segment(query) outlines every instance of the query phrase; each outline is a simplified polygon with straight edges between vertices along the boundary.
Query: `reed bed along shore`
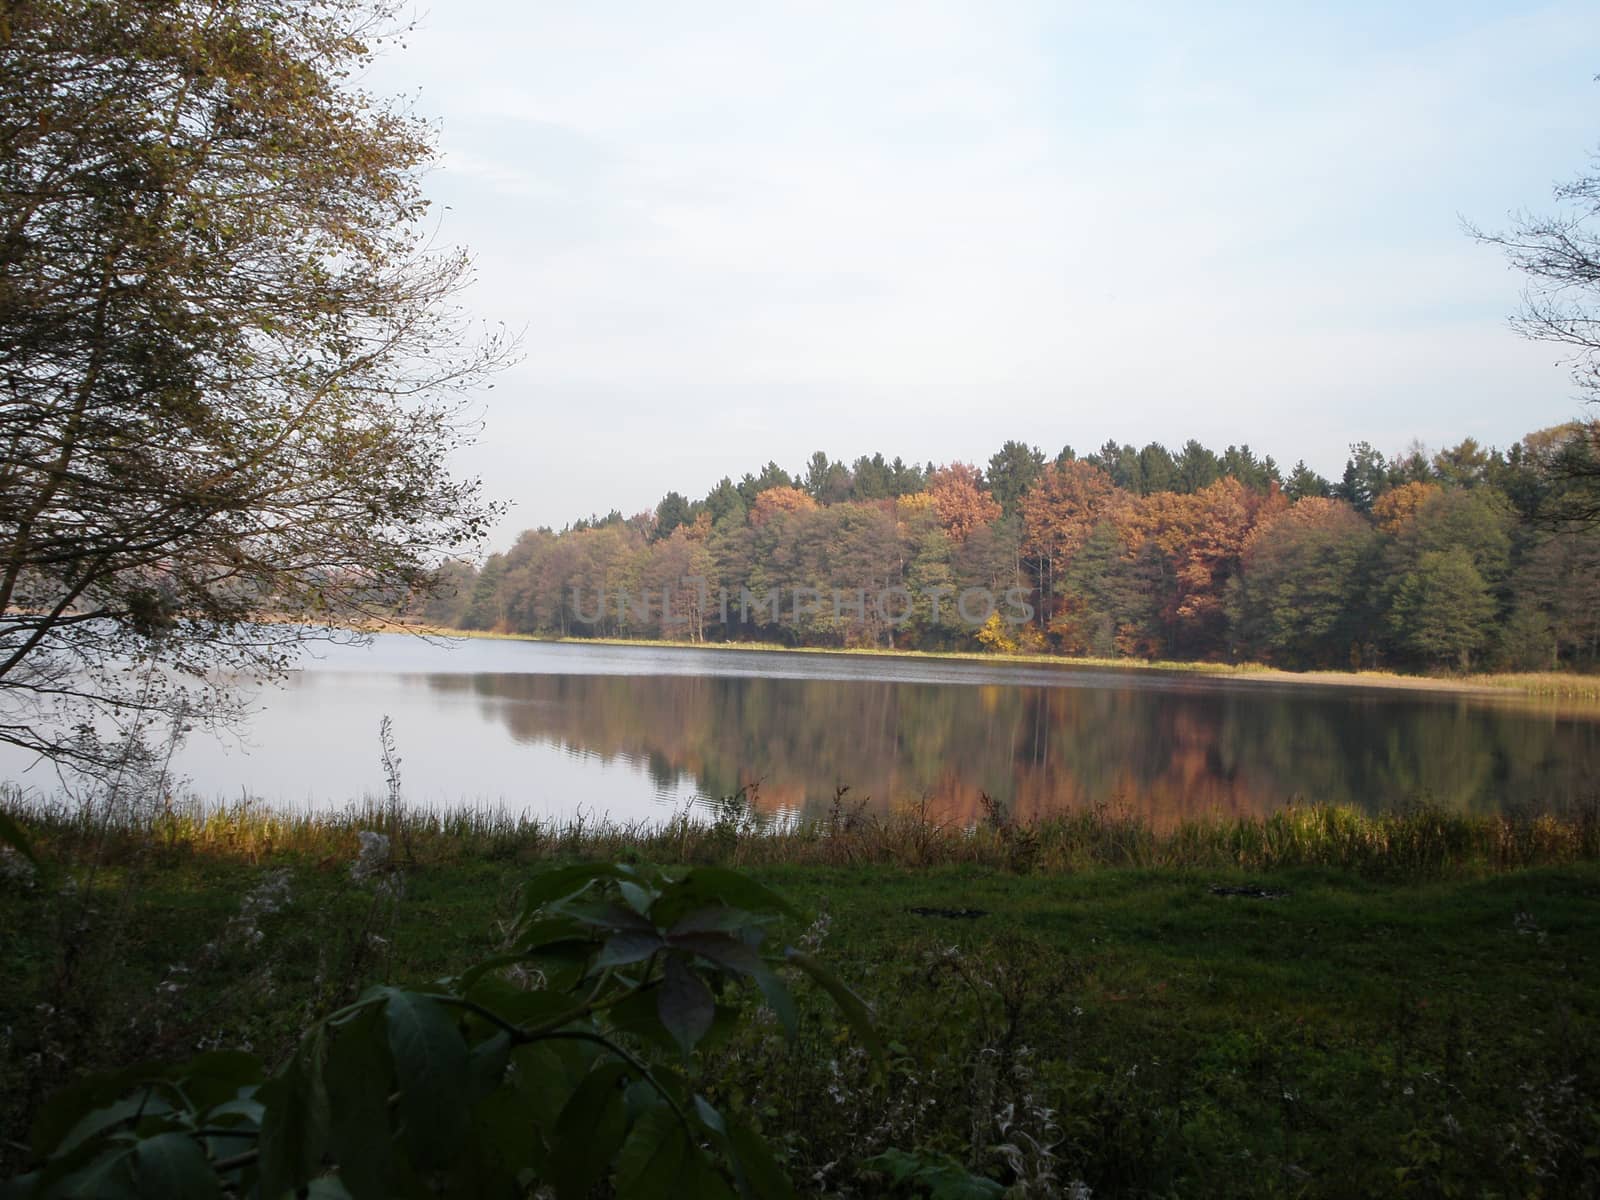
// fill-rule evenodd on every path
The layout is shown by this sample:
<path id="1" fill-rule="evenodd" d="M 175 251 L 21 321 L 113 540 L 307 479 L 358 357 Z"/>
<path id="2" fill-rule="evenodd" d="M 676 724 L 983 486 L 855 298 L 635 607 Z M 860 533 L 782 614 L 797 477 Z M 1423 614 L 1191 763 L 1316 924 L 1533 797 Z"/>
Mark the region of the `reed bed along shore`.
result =
<path id="1" fill-rule="evenodd" d="M 1211 816 L 1162 828 L 1106 805 L 1031 821 L 1014 821 L 997 802 L 986 802 L 984 819 L 971 825 L 937 819 L 928 804 L 882 815 L 840 794 L 824 817 L 774 821 L 737 795 L 709 809 L 684 810 L 664 820 L 621 822 L 585 816 L 555 818 L 491 807 L 441 810 L 370 800 L 340 809 L 282 810 L 247 801 L 228 804 L 172 803 L 148 811 L 7 797 L 0 805 L 40 843 L 70 861 L 92 845 L 105 862 L 152 850 L 258 861 L 286 855 L 343 862 L 354 856 L 360 830 L 384 831 L 419 866 L 478 860 L 531 863 L 560 859 L 602 859 L 743 866 L 890 866 L 904 868 L 974 865 L 1027 874 L 1106 868 L 1334 868 L 1376 878 L 1429 878 L 1600 860 L 1600 803 L 1592 800 L 1564 814 L 1468 814 L 1425 802 L 1374 815 L 1336 806 L 1292 804 L 1265 816 Z"/>

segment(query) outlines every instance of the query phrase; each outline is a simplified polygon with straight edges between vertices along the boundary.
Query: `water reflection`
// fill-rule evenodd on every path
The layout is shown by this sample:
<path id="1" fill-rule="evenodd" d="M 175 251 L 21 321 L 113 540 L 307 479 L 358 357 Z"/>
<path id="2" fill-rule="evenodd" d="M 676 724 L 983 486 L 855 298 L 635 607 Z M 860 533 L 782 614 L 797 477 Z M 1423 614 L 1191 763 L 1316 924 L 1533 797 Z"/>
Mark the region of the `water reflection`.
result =
<path id="1" fill-rule="evenodd" d="M 1264 813 L 1296 798 L 1375 810 L 1425 796 L 1476 812 L 1527 806 L 1560 811 L 1595 793 L 1600 727 L 1592 720 L 1484 703 L 1467 696 L 1301 689 L 1161 687 L 1146 679 L 1124 687 L 965 686 L 884 681 L 694 676 L 492 674 L 420 676 L 440 697 L 476 697 L 486 719 L 503 724 L 517 743 L 567 745 L 644 764 L 656 787 L 676 793 L 687 785 L 706 797 L 727 794 L 759 777 L 761 807 L 820 816 L 841 784 L 883 808 L 932 797 L 941 815 L 973 820 L 985 790 L 1025 817 L 1069 807 L 1110 802 L 1161 824 L 1204 813 Z"/>
<path id="2" fill-rule="evenodd" d="M 654 819 L 757 780 L 762 809 L 822 816 L 840 785 L 882 809 L 930 798 L 938 815 L 973 820 L 985 790 L 1024 817 L 1098 803 L 1122 806 L 1158 824 L 1206 813 L 1266 813 L 1296 798 L 1375 810 L 1423 797 L 1480 813 L 1511 807 L 1561 811 L 1600 794 L 1600 708 L 1544 709 L 1516 698 L 1304 686 L 1238 679 L 979 662 L 483 641 L 446 645 L 384 635 L 368 646 L 320 648 L 283 688 L 263 688 L 244 741 L 194 734 L 174 759 L 174 775 L 209 800 L 256 796 L 274 805 L 338 805 L 383 791 L 376 730 L 385 714 L 393 719 L 407 801 L 430 805 L 498 805 L 536 813 Z M 49 791 L 51 776 L 0 745 L 0 778 Z"/>

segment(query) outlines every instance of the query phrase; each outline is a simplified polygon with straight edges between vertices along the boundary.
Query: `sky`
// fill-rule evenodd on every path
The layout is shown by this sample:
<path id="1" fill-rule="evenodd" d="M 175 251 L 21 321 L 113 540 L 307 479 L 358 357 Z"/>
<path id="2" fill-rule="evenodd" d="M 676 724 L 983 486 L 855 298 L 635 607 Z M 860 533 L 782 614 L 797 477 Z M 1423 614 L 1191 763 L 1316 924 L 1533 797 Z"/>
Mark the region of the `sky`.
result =
<path id="1" fill-rule="evenodd" d="M 1550 211 L 1552 185 L 1585 169 L 1600 142 L 1600 26 L 1591 3 L 1244 4 L 1015 2 L 587 3 L 452 0 L 416 10 L 417 28 L 361 81 L 437 125 L 440 160 L 426 179 L 442 240 L 471 248 L 477 279 L 461 299 L 472 315 L 521 331 L 523 359 L 474 400 L 483 432 L 458 465 L 513 507 L 491 543 L 501 549 L 521 530 L 612 510 L 644 512 L 672 488 L 693 498 L 772 459 L 795 471 L 819 448 L 847 462 L 862 454 L 983 464 L 1007 439 L 1090 452 L 1105 441 L 1236 444 L 1337 477 L 1352 442 L 1368 440 L 1386 453 L 1475 439 L 1498 447 L 1579 413 L 1582 403 L 1554 348 L 1522 341 L 1507 326 L 1523 284 L 1495 250 L 1468 238 L 1462 220 L 1499 230 L 1520 210 Z"/>

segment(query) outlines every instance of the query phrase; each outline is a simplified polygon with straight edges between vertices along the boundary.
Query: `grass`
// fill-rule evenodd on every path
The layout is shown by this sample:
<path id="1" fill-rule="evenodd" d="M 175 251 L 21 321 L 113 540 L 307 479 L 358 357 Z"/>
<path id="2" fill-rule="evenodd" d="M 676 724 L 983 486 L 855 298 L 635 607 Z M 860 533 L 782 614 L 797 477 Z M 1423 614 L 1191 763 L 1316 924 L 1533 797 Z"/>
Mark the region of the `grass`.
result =
<path id="1" fill-rule="evenodd" d="M 890 1148 L 961 1165 L 1028 1196 L 1066 1195 L 1079 1182 L 1097 1196 L 1586 1195 L 1600 1184 L 1600 854 L 1595 817 L 1486 819 L 1421 809 L 1377 817 L 1306 807 L 1259 820 L 1203 822 L 1160 833 L 1104 810 L 1022 827 L 996 811 L 975 830 L 941 826 L 915 811 L 873 820 L 841 799 L 830 821 L 767 829 L 736 803 L 712 821 L 611 828 L 531 821 L 492 811 L 451 815 L 359 808 L 331 817 L 263 813 L 247 807 L 172 813 L 101 829 L 61 809 L 19 812 L 55 871 L 42 882 L 0 881 L 5 970 L 0 976 L 0 1128 L 19 1131 L 48 1090 L 82 1071 L 231 1044 L 279 1055 L 303 1020 L 376 979 L 423 980 L 452 972 L 497 948 L 519 884 L 544 863 L 582 857 L 739 865 L 818 918 L 782 933 L 810 943 L 873 1003 L 891 1055 L 874 1066 L 817 1002 L 792 1044 L 759 1019 L 697 1065 L 711 1098 L 761 1125 L 807 1192 L 846 1196 L 890 1194 L 865 1160 Z M 357 828 L 390 828 L 406 882 L 398 903 L 350 877 Z M 70 873 L 101 832 L 99 871 Z"/>
<path id="2" fill-rule="evenodd" d="M 660 862 L 710 862 L 733 866 L 981 866 L 1023 873 L 1057 874 L 1100 867 L 1277 869 L 1304 866 L 1328 867 L 1368 876 L 1413 879 L 1600 860 L 1600 802 L 1563 815 L 1535 813 L 1468 814 L 1425 803 L 1375 815 L 1335 806 L 1289 805 L 1266 816 L 1213 816 L 1161 828 L 1107 805 L 1025 822 L 1014 821 L 999 803 L 984 798 L 986 818 L 972 827 L 937 817 L 928 802 L 879 815 L 841 788 L 825 818 L 783 823 L 762 816 L 748 792 L 721 800 L 707 819 L 686 810 L 665 821 L 622 823 L 540 817 L 501 808 L 428 809 L 371 801 L 337 810 L 279 810 L 252 803 L 170 805 L 146 821 L 105 823 L 91 811 L 58 801 L 13 802 L 10 811 L 69 859 L 83 859 L 90 851 L 117 863 L 150 849 L 260 862 L 284 855 L 343 861 L 354 856 L 358 830 L 386 829 L 411 856 L 434 863 L 510 859 L 523 863 L 556 858 L 614 859 L 632 856 Z"/>

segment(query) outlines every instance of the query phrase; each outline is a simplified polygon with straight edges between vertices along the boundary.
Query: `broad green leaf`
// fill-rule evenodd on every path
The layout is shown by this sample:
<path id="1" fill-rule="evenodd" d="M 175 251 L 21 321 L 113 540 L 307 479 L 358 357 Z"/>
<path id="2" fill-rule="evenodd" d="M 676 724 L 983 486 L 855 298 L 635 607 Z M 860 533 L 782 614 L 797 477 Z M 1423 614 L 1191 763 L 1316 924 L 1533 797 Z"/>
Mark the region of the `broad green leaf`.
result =
<path id="1" fill-rule="evenodd" d="M 181 1133 L 167 1133 L 139 1142 L 134 1154 L 133 1168 L 138 1194 L 150 1200 L 211 1200 L 222 1195 L 219 1182 L 200 1147 L 191 1136 Z"/>
<path id="2" fill-rule="evenodd" d="M 241 1051 L 214 1051 L 199 1055 L 169 1072 L 167 1076 L 177 1082 L 196 1109 L 202 1111 L 237 1098 L 242 1090 L 260 1084 L 264 1075 L 261 1062 L 255 1055 Z"/>
<path id="3" fill-rule="evenodd" d="M 664 1051 L 671 1052 L 679 1049 L 678 1044 L 662 1023 L 657 1004 L 657 987 L 633 992 L 606 1012 L 607 1023 L 616 1031 L 637 1037 Z"/>
<path id="4" fill-rule="evenodd" d="M 133 1146 L 118 1146 L 101 1155 L 82 1168 L 51 1181 L 47 1170 L 36 1195 L 42 1200 L 145 1200 L 138 1189 L 133 1172 Z"/>
<path id="5" fill-rule="evenodd" d="M 666 1104 L 658 1104 L 646 1112 L 630 1131 L 617 1160 L 616 1187 L 619 1200 L 671 1200 L 693 1194 L 683 1190 L 682 1177 L 687 1159 L 697 1152 L 687 1138 L 682 1121 Z"/>
<path id="6" fill-rule="evenodd" d="M 623 1064 L 612 1062 L 597 1066 L 582 1082 L 565 1105 L 555 1127 L 546 1166 L 548 1180 L 560 1200 L 586 1200 L 594 1186 L 604 1177 L 623 1140 L 625 1125 L 624 1095 L 622 1085 L 627 1069 Z"/>
<path id="7" fill-rule="evenodd" d="M 698 867 L 693 869 L 678 883 L 665 889 L 652 914 L 658 922 L 665 923 L 676 921 L 688 912 L 713 902 L 752 913 L 769 913 L 799 918 L 799 912 L 778 894 L 737 871 L 719 867 Z"/>
<path id="8" fill-rule="evenodd" d="M 643 916 L 648 916 L 651 907 L 659 893 L 654 889 L 632 882 L 624 881 L 619 884 L 619 890 L 627 904 L 636 912 Z"/>
<path id="9" fill-rule="evenodd" d="M 205 1116 L 208 1123 L 219 1123 L 232 1127 L 236 1125 L 251 1126 L 259 1126 L 264 1114 L 264 1107 L 253 1095 L 254 1089 L 251 1089 L 252 1094 L 236 1098 L 214 1106 L 206 1111 Z M 239 1118 L 235 1122 L 228 1118 Z"/>
<path id="10" fill-rule="evenodd" d="M 627 877 L 631 872 L 626 873 L 609 864 L 585 863 L 548 870 L 535 875 L 522 887 L 522 919 L 524 923 L 543 905 L 568 898 L 582 891 L 598 880 Z"/>
<path id="11" fill-rule="evenodd" d="M 330 1110 L 323 1075 L 325 1029 L 320 1023 L 306 1036 L 285 1069 L 262 1085 L 258 1095 L 265 1108 L 260 1141 L 260 1190 L 265 1197 L 277 1197 L 300 1186 L 316 1174 L 329 1140 Z"/>
<path id="12" fill-rule="evenodd" d="M 396 990 L 390 993 L 384 1012 L 391 1060 L 400 1094 L 398 1109 L 402 1124 L 402 1136 L 417 1167 L 446 1165 L 457 1155 L 467 1122 L 468 1064 L 467 1048 L 451 1019 L 439 1002 L 418 993 Z"/>
<path id="13" fill-rule="evenodd" d="M 791 1183 L 763 1140 L 735 1118 L 727 1118 L 727 1138 L 733 1160 L 739 1195 L 750 1200 L 786 1200 L 795 1194 Z"/>
<path id="14" fill-rule="evenodd" d="M 593 931 L 573 918 L 559 912 L 527 923 L 520 927 L 516 938 L 526 949 L 510 958 L 519 959 L 543 947 L 574 941 L 587 941 L 593 938 Z"/>
<path id="15" fill-rule="evenodd" d="M 706 985 L 688 967 L 681 956 L 674 954 L 666 959 L 664 977 L 656 993 L 657 1011 L 662 1024 L 686 1057 L 710 1028 L 715 1015 L 715 1001 Z"/>
<path id="16" fill-rule="evenodd" d="M 481 979 L 463 996 L 508 1022 L 520 1026 L 539 1026 L 574 1010 L 576 1003 L 573 997 L 545 990 L 527 990 L 497 977 L 490 976 Z M 471 1028 L 486 1028 L 490 1023 L 474 1014 L 465 1014 Z"/>
<path id="17" fill-rule="evenodd" d="M 510 1035 L 502 1031 L 473 1046 L 469 1053 L 469 1079 L 470 1103 L 477 1103 L 499 1088 L 504 1079 L 506 1070 L 509 1064 L 512 1045 Z"/>
<path id="18" fill-rule="evenodd" d="M 741 931 L 753 925 L 756 919 L 749 911 L 719 905 L 696 908 L 686 913 L 668 929 L 667 936 L 672 937 L 694 933 L 727 933 Z"/>
<path id="19" fill-rule="evenodd" d="M 377 1008 L 368 1008 L 354 1020 L 339 1027 L 332 1038 L 325 1075 L 328 1098 L 331 1107 L 330 1144 L 346 1187 L 357 1200 L 384 1198 L 392 1194 L 390 1163 L 394 1150 L 388 1103 L 392 1074 L 383 1013 Z"/>
<path id="20" fill-rule="evenodd" d="M 538 1125 L 546 1131 L 554 1130 L 567 1100 L 589 1075 L 593 1066 L 604 1051 L 592 1043 L 576 1040 L 540 1041 L 519 1047 L 513 1052 L 518 1086 L 534 1108 Z"/>
<path id="21" fill-rule="evenodd" d="M 126 1097 L 143 1081 L 161 1075 L 159 1065 L 140 1062 L 116 1073 L 91 1078 L 58 1091 L 43 1105 L 32 1126 L 32 1146 L 36 1157 L 42 1160 L 69 1148 L 67 1140 L 86 1117 L 98 1110 L 107 1108 Z"/>
<path id="22" fill-rule="evenodd" d="M 625 931 L 612 934 L 606 941 L 594 961 L 593 966 L 596 970 L 643 961 L 663 948 L 665 943 L 658 933 L 652 929 L 648 931 Z"/>
<path id="23" fill-rule="evenodd" d="M 752 976 L 763 967 L 759 952 L 747 943 L 726 933 L 704 932 L 691 932 L 669 935 L 669 941 L 673 948 L 690 952 L 723 968 L 745 976 Z"/>
<path id="24" fill-rule="evenodd" d="M 473 1108 L 472 1119 L 474 1132 L 483 1153 L 492 1155 L 509 1171 L 530 1168 L 542 1175 L 545 1168 L 545 1152 L 543 1140 L 537 1133 L 540 1122 L 540 1113 L 532 1095 L 523 1089 L 505 1085 L 486 1097 Z"/>
<path id="25" fill-rule="evenodd" d="M 863 1001 L 825 966 L 810 956 L 791 947 L 786 952 L 786 960 L 799 967 L 831 996 L 852 1029 L 875 1057 L 881 1060 L 885 1057 L 883 1048 L 869 1010 Z"/>
<path id="26" fill-rule="evenodd" d="M 787 1036 L 792 1039 L 798 1027 L 798 1016 L 793 997 L 786 984 L 763 960 L 759 968 L 750 973 L 760 989 L 767 1004 L 777 1016 Z"/>
<path id="27" fill-rule="evenodd" d="M 526 957 L 521 951 L 489 957 L 474 964 L 457 977 L 457 988 L 461 994 L 468 994 L 482 979 L 495 977 L 497 973 L 505 968 L 523 963 Z"/>
<path id="28" fill-rule="evenodd" d="M 61 1142 L 57 1152 L 65 1153 L 85 1144 L 120 1125 L 131 1123 L 141 1116 L 152 1111 L 164 1112 L 168 1107 L 163 1100 L 150 1094 L 148 1087 L 135 1095 L 123 1098 L 107 1106 L 88 1113 L 72 1128 Z"/>
<path id="29" fill-rule="evenodd" d="M 556 911 L 559 915 L 568 917 L 588 928 L 610 931 L 630 931 L 642 933 L 654 933 L 657 927 L 646 917 L 623 905 L 607 901 L 584 901 L 564 903 Z"/>

